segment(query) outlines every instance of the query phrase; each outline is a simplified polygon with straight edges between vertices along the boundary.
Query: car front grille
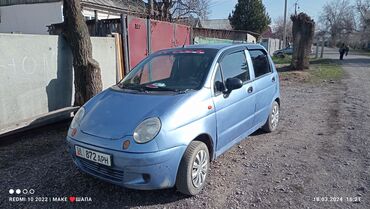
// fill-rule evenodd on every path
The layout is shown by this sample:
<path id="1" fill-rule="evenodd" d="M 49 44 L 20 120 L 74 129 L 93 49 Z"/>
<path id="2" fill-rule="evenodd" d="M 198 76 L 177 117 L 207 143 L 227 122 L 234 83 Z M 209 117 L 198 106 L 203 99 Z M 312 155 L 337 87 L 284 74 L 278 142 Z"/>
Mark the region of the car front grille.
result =
<path id="1" fill-rule="evenodd" d="M 79 158 L 78 159 L 78 160 L 83 167 L 90 172 L 94 174 L 102 177 L 108 179 L 118 182 L 122 182 L 123 180 L 123 171 L 118 170 L 110 168 L 110 167 L 103 165 Z"/>

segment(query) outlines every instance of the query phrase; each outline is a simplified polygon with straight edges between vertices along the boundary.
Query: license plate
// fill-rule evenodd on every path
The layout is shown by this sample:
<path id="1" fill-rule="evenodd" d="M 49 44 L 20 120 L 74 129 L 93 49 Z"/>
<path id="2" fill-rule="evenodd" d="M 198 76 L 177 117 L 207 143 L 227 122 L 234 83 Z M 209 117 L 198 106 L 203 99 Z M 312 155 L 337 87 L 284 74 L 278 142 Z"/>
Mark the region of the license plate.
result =
<path id="1" fill-rule="evenodd" d="M 92 150 L 77 146 L 75 146 L 75 150 L 76 156 L 89 160 L 94 162 L 108 166 L 111 166 L 111 157 L 110 155 L 98 152 Z"/>

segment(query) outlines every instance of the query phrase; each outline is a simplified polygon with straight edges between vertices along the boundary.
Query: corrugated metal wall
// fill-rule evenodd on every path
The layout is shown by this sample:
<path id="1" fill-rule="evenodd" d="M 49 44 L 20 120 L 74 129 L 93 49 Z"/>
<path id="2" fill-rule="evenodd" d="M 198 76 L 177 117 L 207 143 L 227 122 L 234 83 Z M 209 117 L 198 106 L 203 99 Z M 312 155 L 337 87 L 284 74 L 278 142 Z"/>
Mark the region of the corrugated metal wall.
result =
<path id="1" fill-rule="evenodd" d="M 128 38 L 129 58 L 130 68 L 134 67 L 135 66 L 143 59 L 148 55 L 148 48 L 147 41 L 148 37 L 147 36 L 148 32 L 147 27 L 147 21 L 146 19 L 131 17 L 133 16 L 129 16 L 127 20 L 128 24 L 127 28 L 128 32 Z"/>
<path id="2" fill-rule="evenodd" d="M 128 38 L 130 69 L 134 67 L 143 59 L 149 54 L 163 49 L 178 47 L 185 45 L 189 45 L 191 40 L 190 35 L 190 27 L 183 25 L 160 21 L 144 19 L 131 16 L 128 16 L 127 22 L 128 24 L 127 28 L 128 30 Z"/>

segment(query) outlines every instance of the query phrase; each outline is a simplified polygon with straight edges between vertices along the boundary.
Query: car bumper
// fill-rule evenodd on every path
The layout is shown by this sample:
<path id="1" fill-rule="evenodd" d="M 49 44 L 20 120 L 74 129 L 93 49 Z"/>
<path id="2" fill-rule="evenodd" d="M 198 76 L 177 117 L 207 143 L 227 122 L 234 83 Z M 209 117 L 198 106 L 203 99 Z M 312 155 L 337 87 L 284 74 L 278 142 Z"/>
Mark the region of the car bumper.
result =
<path id="1" fill-rule="evenodd" d="M 169 188 L 174 186 L 176 181 L 177 170 L 184 152 L 185 152 L 186 146 L 180 146 L 156 152 L 148 153 L 130 153 L 117 151 L 99 147 L 80 142 L 67 136 L 69 153 L 70 153 L 75 164 L 81 170 L 96 177 L 114 184 L 134 189 L 147 190 Z M 99 152 L 101 152 L 112 156 L 112 166 L 108 166 L 102 165 L 86 160 L 75 155 L 75 147 L 76 145 Z"/>

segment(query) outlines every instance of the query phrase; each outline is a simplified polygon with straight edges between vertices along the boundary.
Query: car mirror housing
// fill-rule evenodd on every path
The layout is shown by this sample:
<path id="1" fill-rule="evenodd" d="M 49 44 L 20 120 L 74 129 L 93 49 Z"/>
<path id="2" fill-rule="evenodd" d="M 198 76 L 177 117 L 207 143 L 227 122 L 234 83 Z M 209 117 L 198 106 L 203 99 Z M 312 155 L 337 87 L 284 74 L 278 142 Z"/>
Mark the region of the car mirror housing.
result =
<path id="1" fill-rule="evenodd" d="M 226 86 L 227 90 L 226 94 L 230 94 L 233 90 L 240 89 L 243 85 L 243 84 L 242 80 L 241 80 L 237 78 L 228 78 L 226 81 Z"/>

